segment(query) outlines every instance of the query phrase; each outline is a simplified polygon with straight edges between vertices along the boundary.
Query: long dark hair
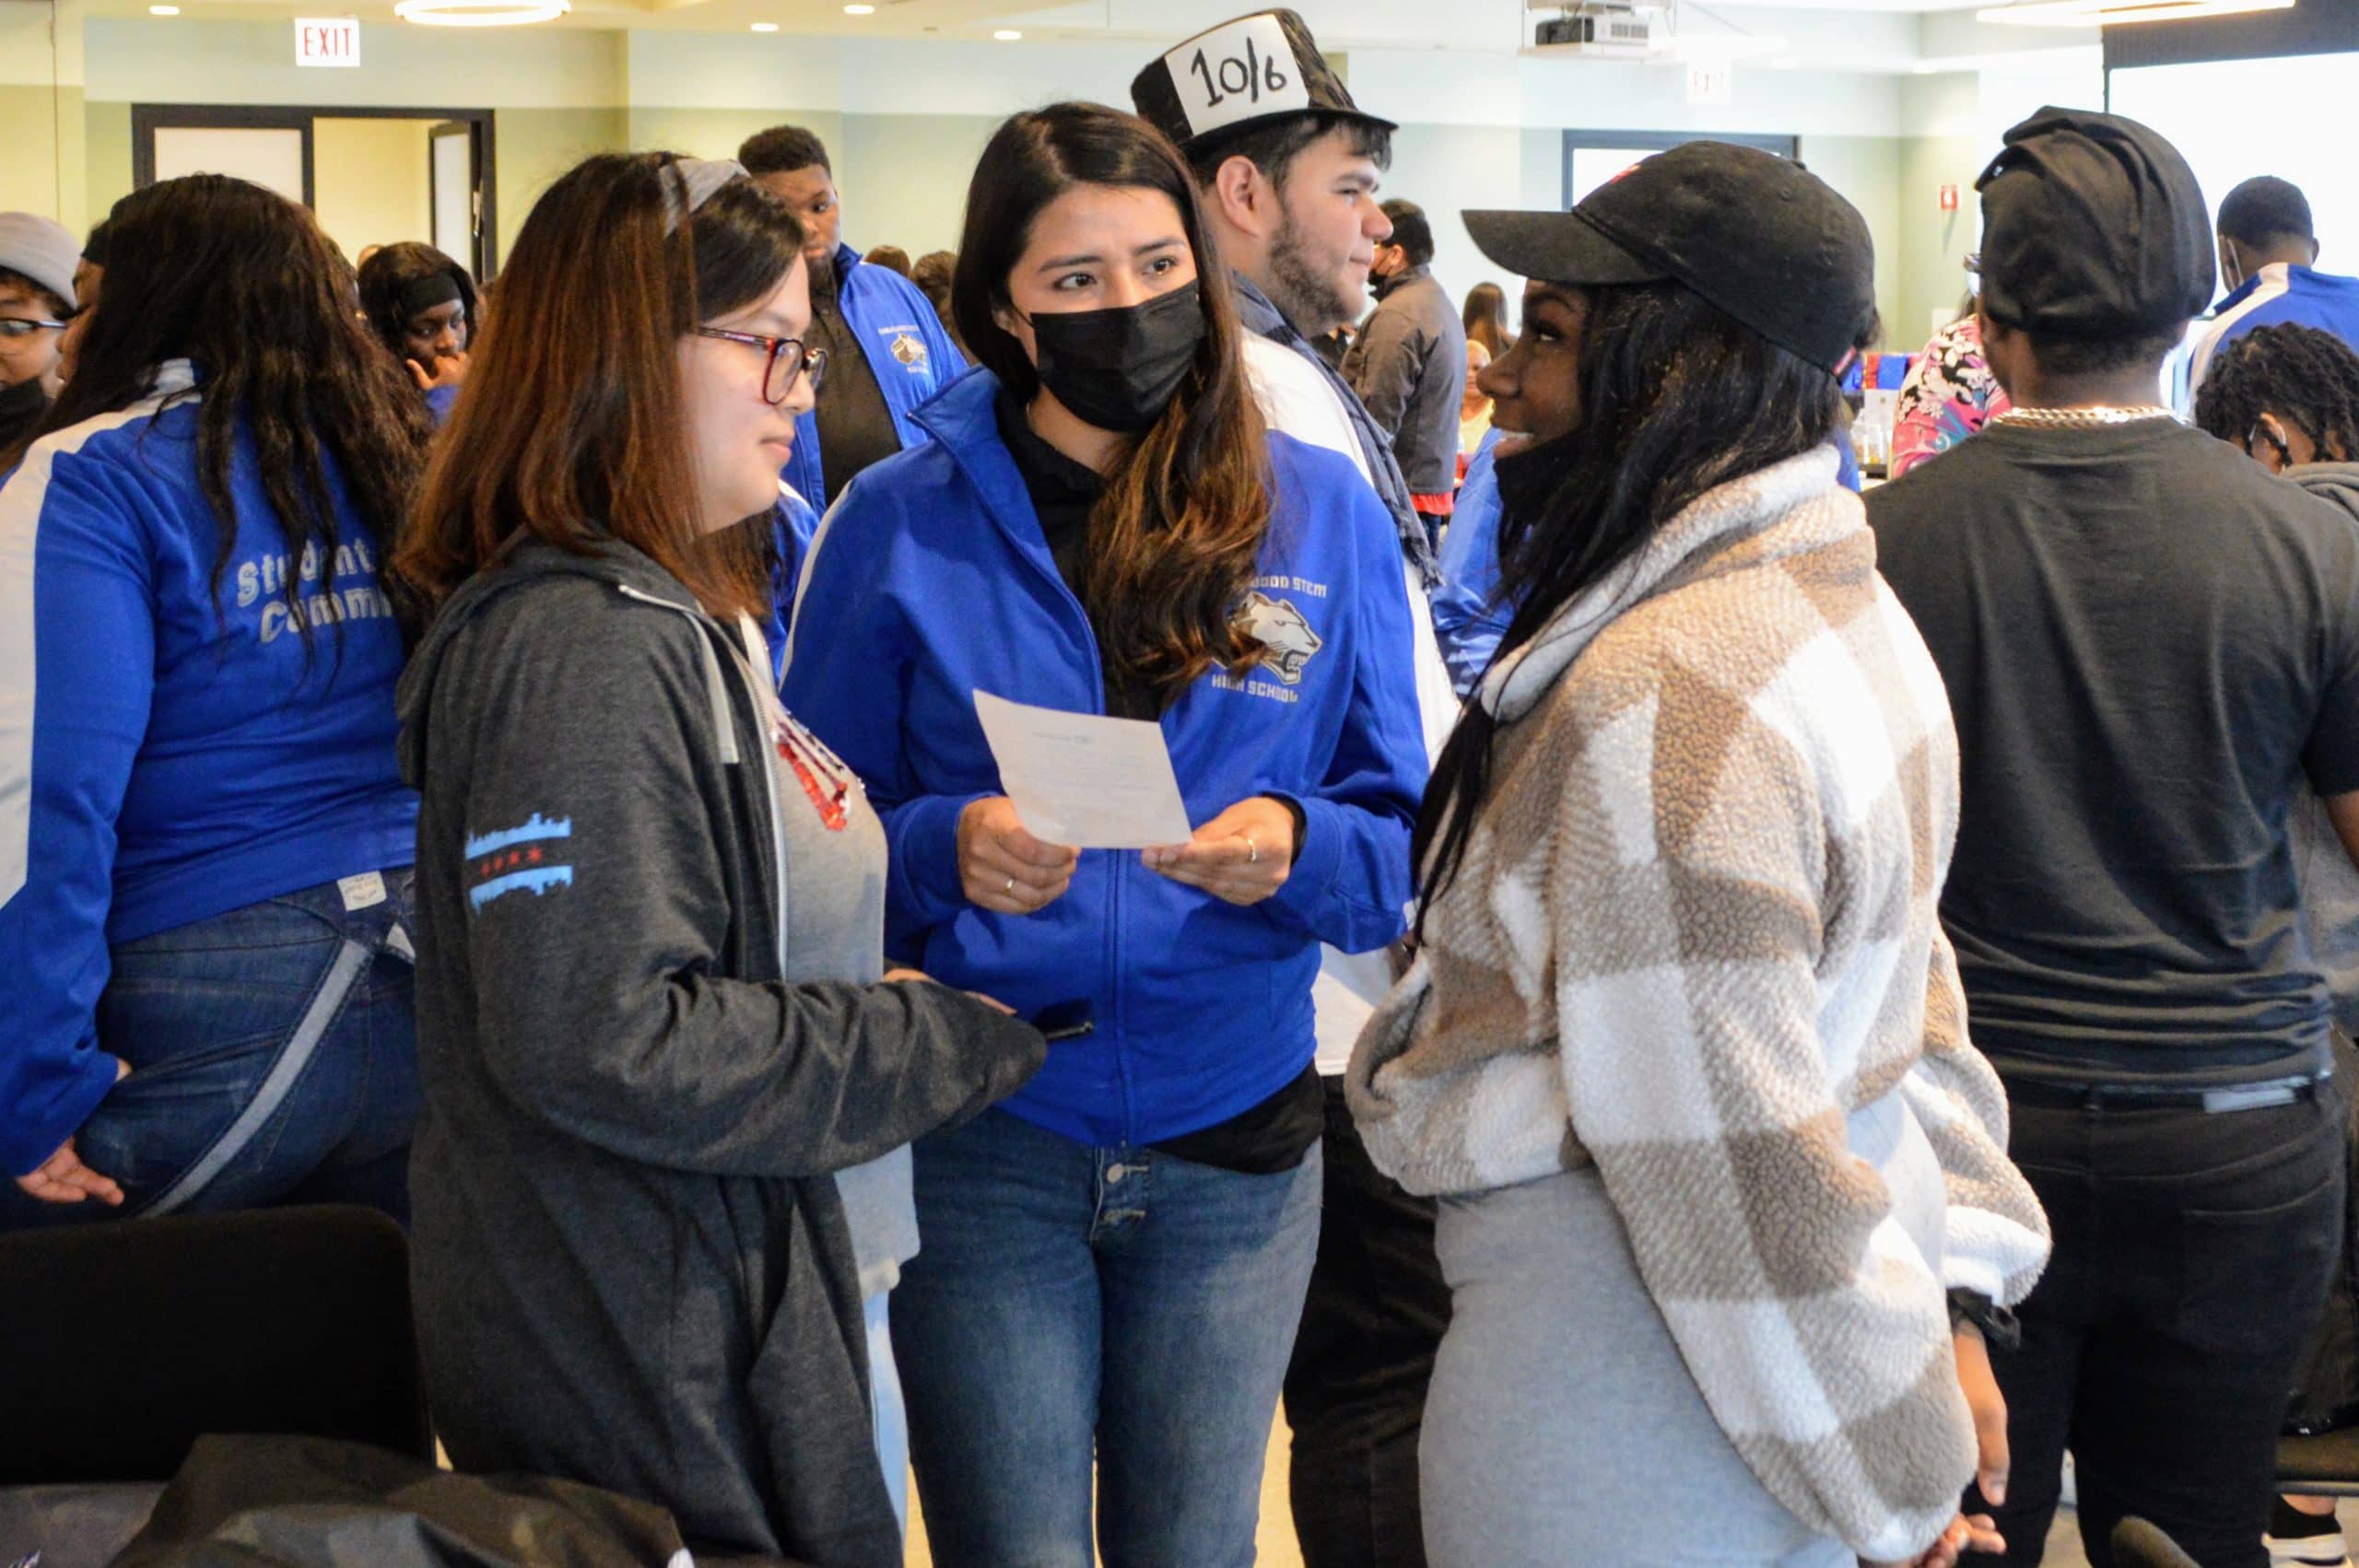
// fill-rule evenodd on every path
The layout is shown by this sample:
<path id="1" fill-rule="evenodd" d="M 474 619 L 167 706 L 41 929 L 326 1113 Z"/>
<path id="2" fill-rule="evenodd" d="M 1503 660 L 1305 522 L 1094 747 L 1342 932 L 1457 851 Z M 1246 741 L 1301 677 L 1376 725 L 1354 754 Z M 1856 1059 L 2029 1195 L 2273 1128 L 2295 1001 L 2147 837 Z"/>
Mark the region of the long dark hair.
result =
<path id="1" fill-rule="evenodd" d="M 231 489 L 231 474 L 241 431 L 251 439 L 253 469 L 291 560 L 312 549 L 331 562 L 340 541 L 327 461 L 332 455 L 352 505 L 383 550 L 393 546 L 418 483 L 431 430 L 426 409 L 404 374 L 351 313 L 347 268 L 308 210 L 261 186 L 222 175 L 198 174 L 156 183 L 122 199 L 107 219 L 107 279 L 77 345 L 73 374 L 39 428 L 40 435 L 127 408 L 152 395 L 158 369 L 173 360 L 192 361 L 199 377 L 197 449 L 199 488 L 221 525 L 209 578 L 216 603 L 242 527 Z M 289 571 L 285 591 L 291 608 L 299 608 L 302 573 Z M 293 616 L 309 647 L 310 617 Z"/>
<path id="2" fill-rule="evenodd" d="M 1525 513 L 1509 508 L 1500 519 L 1498 602 L 1517 606 L 1494 661 L 1530 642 L 1563 608 L 1637 554 L 1655 532 L 1707 491 L 1828 442 L 1845 408 L 1834 377 L 1766 340 L 1679 284 L 1653 283 L 1582 290 L 1588 307 L 1579 347 L 1579 427 L 1525 460 L 1550 463 L 1543 503 Z M 1454 879 L 1490 789 L 1496 722 L 1480 702 L 1470 702 L 1435 766 L 1412 843 L 1423 893 L 1418 920 Z"/>
<path id="3" fill-rule="evenodd" d="M 1123 446 L 1089 519 L 1094 548 L 1081 596 L 1102 632 L 1108 661 L 1116 675 L 1153 693 L 1167 705 L 1215 663 L 1238 672 L 1260 661 L 1263 648 L 1232 618 L 1254 577 L 1272 513 L 1265 426 L 1245 377 L 1238 324 L 1224 263 L 1200 211 L 1194 181 L 1176 149 L 1143 120 L 1098 104 L 1065 103 L 1013 116 L 992 136 L 972 178 L 952 290 L 953 314 L 970 352 L 1023 402 L 1038 393 L 1039 378 L 1021 345 L 997 323 L 995 310 L 1011 307 L 1008 281 L 1042 209 L 1077 184 L 1161 191 L 1176 206 L 1196 265 L 1206 330 L 1191 374 L 1156 425 Z"/>
<path id="4" fill-rule="evenodd" d="M 1514 338 L 1508 329 L 1507 301 L 1505 292 L 1497 283 L 1480 282 L 1469 291 L 1462 308 L 1462 322 L 1467 340 L 1483 343 L 1493 360 L 1503 357 L 1512 345 Z"/>
<path id="5" fill-rule="evenodd" d="M 674 153 L 593 156 L 559 179 L 533 207 L 506 265 L 460 401 L 443 432 L 410 535 L 393 568 L 429 613 L 473 573 L 488 566 L 518 529 L 566 551 L 586 555 L 611 535 L 663 565 L 713 614 L 759 613 L 769 600 L 757 544 L 743 527 L 703 534 L 687 435 L 677 343 L 698 325 L 769 296 L 799 261 L 804 229 L 787 205 L 745 176 L 731 179 L 675 228 L 669 216 L 687 199 Z"/>
<path id="6" fill-rule="evenodd" d="M 477 292 L 464 267 L 439 250 L 423 242 L 406 241 L 381 246 L 358 268 L 358 284 L 361 308 L 374 332 L 399 360 L 408 357 L 405 339 L 411 313 L 404 304 L 404 295 L 413 285 L 438 275 L 448 275 L 455 285 L 470 335 L 476 326 Z"/>

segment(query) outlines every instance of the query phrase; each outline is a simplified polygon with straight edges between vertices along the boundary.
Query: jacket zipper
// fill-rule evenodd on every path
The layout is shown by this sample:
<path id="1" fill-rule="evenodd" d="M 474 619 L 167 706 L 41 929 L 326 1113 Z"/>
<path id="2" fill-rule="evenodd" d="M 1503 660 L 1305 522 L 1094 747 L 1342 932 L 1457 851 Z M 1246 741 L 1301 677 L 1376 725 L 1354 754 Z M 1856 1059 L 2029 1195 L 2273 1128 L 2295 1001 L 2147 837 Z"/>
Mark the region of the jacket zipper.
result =
<path id="1" fill-rule="evenodd" d="M 616 588 L 627 598 L 686 616 L 695 625 L 705 660 L 716 725 L 720 727 L 724 761 L 744 764 L 738 753 L 735 715 L 722 682 L 719 656 L 712 649 L 710 618 L 699 611 L 620 582 Z M 772 893 L 778 951 L 772 957 L 782 972 L 788 913 L 782 830 L 775 774 L 767 746 L 757 744 L 757 755 L 763 783 L 763 797 L 769 807 L 773 855 Z M 751 685 L 742 649 L 732 643 L 732 657 L 742 679 Z M 753 709 L 758 722 L 765 712 L 758 687 L 755 687 Z"/>
<path id="2" fill-rule="evenodd" d="M 1109 896 L 1108 977 L 1113 1018 L 1111 1040 L 1121 1096 L 1119 1129 L 1123 1146 L 1129 1146 L 1135 1137 L 1135 1106 L 1124 1025 L 1127 994 L 1122 963 L 1121 886 L 1128 869 L 1119 851 L 1094 851 L 1116 857 L 1109 862 Z M 931 435 L 943 442 L 987 513 L 992 515 L 1018 556 L 1051 587 L 1080 623 L 1097 698 L 1096 716 L 1107 714 L 1103 655 L 1085 606 L 1053 565 L 1040 562 L 1002 521 L 982 483 L 958 454 L 958 446 L 941 431 L 920 420 Z"/>

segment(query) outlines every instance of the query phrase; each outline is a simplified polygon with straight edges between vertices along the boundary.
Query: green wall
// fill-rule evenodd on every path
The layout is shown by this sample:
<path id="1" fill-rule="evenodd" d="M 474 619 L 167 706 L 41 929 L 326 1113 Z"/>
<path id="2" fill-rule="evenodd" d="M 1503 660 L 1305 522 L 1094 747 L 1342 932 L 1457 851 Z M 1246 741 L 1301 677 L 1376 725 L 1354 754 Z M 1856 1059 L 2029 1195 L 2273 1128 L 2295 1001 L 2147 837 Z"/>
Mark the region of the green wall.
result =
<path id="1" fill-rule="evenodd" d="M 1907 331 L 1890 333 L 1890 346 L 1915 351 L 1930 334 L 1930 316 L 1934 310 L 1953 310 L 1961 303 L 1966 290 L 1965 259 L 1977 246 L 1979 230 L 1978 206 L 1973 185 L 1992 149 L 1978 136 L 1954 135 L 1904 138 L 1899 141 L 1901 181 L 1906 201 L 1896 275 L 1902 322 Z M 1960 193 L 1959 209 L 1946 214 L 1937 209 L 1937 193 L 1942 184 L 1956 184 Z"/>
<path id="2" fill-rule="evenodd" d="M 972 171 L 1001 116 L 847 116 L 836 153 L 839 186 L 844 192 L 846 236 L 862 248 L 881 244 L 899 245 L 914 258 L 934 250 L 956 250 L 959 244 L 967 192 Z"/>
<path id="3" fill-rule="evenodd" d="M 83 92 L 79 88 L 41 85 L 0 85 L 0 210 L 24 210 L 54 216 L 78 231 L 88 200 L 84 181 Z"/>
<path id="4" fill-rule="evenodd" d="M 125 103 L 90 101 L 85 107 L 88 220 L 92 223 L 104 216 L 116 201 L 130 192 L 133 186 L 131 106 Z"/>
<path id="5" fill-rule="evenodd" d="M 1891 350 L 1914 353 L 1921 345 L 1922 316 L 1907 316 L 1900 261 L 1906 250 L 1901 147 L 1899 138 L 1806 135 L 1800 139 L 1798 153 L 1807 167 L 1855 205 L 1867 221 L 1876 257 L 1876 298 L 1883 325 L 1882 346 Z"/>
<path id="6" fill-rule="evenodd" d="M 597 152 L 619 150 L 628 146 L 628 112 L 619 108 L 585 109 L 499 109 L 494 116 L 498 252 L 504 259 L 532 206 L 550 183 L 584 158 Z"/>

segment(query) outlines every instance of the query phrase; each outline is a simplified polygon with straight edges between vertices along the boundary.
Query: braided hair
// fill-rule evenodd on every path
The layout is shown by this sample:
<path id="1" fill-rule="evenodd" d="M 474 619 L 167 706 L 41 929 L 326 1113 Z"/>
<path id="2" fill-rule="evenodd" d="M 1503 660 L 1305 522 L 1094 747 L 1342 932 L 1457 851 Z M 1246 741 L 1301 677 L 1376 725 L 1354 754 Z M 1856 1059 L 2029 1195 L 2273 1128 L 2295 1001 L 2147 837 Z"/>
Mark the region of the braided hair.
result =
<path id="1" fill-rule="evenodd" d="M 2209 434 L 2240 447 L 2266 412 L 2302 430 L 2316 445 L 2321 461 L 2359 461 L 2359 354 L 2332 333 L 2295 324 L 2261 326 L 2235 339 L 2216 356 L 2196 395 L 2195 423 Z"/>

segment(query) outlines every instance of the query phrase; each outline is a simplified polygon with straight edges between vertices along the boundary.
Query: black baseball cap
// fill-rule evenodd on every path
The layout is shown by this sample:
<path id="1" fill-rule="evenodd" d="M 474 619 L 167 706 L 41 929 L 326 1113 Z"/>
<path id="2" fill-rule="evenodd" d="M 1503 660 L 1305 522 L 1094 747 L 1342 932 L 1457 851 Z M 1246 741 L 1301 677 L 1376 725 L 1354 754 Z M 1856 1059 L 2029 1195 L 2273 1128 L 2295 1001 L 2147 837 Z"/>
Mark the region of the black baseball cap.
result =
<path id="1" fill-rule="evenodd" d="M 1570 212 L 1469 211 L 1462 215 L 1471 237 L 1488 258 L 1521 276 L 1574 287 L 1675 280 L 1764 338 L 1835 374 L 1871 330 L 1875 320 L 1873 246 L 1863 217 L 1848 202 L 1796 162 L 1757 148 L 1706 140 L 1687 142 L 1654 155 L 1590 193 Z"/>
<path id="2" fill-rule="evenodd" d="M 1298 115 L 1320 114 L 1391 132 L 1398 125 L 1358 110 L 1344 84 L 1322 56 L 1307 24 L 1295 11 L 1279 7 L 1237 18 L 1192 37 L 1160 56 L 1134 77 L 1130 92 L 1137 112 L 1191 155 L 1250 128 Z"/>
<path id="3" fill-rule="evenodd" d="M 2047 108 L 2006 132 L 2003 146 L 1978 181 L 1983 213 L 1981 310 L 2003 326 L 2080 341 L 2123 338 L 2175 331 L 2205 309 L 2216 283 L 2216 248 L 2203 196 L 2192 170 L 2167 139 L 2138 122 L 2105 113 Z"/>

